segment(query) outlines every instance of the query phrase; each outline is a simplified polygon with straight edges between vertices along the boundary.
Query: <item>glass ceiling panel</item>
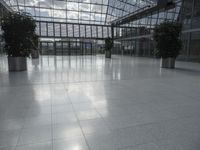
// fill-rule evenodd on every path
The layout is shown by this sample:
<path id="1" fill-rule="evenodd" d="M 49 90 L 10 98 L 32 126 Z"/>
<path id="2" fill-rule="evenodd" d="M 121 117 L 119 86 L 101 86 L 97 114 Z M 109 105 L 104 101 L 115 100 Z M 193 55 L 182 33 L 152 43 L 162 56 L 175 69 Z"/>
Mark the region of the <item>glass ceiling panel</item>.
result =
<path id="1" fill-rule="evenodd" d="M 81 23 L 102 24 L 109 24 L 109 22 L 113 20 L 123 16 L 127 14 L 138 10 L 148 5 L 152 6 L 157 4 L 156 0 L 4 0 L 10 7 L 19 11 L 25 11 L 33 15 L 36 20 L 43 20 L 54 21 L 76 23 Z M 181 4 L 181 0 L 174 0 L 178 3 L 176 8 L 154 16 L 149 16 L 140 20 L 130 23 L 129 26 L 140 26 L 145 24 L 149 24 L 152 22 L 152 26 L 156 20 L 177 19 L 180 10 Z M 156 19 L 152 21 L 149 21 L 151 19 Z M 169 12 L 172 14 L 167 14 Z"/>

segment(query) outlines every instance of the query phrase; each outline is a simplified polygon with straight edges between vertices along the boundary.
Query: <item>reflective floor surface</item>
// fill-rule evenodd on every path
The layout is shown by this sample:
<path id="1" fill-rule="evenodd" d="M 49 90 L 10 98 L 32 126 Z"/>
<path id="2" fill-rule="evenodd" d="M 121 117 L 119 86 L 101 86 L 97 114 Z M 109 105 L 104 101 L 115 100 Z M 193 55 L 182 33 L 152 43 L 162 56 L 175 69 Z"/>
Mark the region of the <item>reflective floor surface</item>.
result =
<path id="1" fill-rule="evenodd" d="M 28 59 L 28 72 L 15 72 L 9 73 L 7 70 L 7 61 L 6 57 L 0 57 L 0 150 L 200 150 L 200 64 L 196 63 L 182 62 L 177 62 L 176 69 L 172 70 L 168 69 L 160 69 L 159 64 L 159 60 L 148 58 L 143 58 L 123 56 L 113 56 L 112 59 L 105 59 L 104 56 L 56 56 L 44 56 L 37 60 Z"/>

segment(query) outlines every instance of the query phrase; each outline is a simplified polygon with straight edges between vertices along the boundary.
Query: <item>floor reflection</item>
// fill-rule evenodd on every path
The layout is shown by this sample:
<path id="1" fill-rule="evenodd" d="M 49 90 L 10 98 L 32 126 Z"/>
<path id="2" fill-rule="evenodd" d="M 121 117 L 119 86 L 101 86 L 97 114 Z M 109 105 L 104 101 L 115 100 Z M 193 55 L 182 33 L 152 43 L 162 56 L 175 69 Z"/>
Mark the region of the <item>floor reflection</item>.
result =
<path id="1" fill-rule="evenodd" d="M 108 150 L 149 149 L 158 150 L 177 149 L 186 150 L 190 149 L 195 150 L 199 150 L 200 146 L 199 142 L 200 134 L 200 111 L 199 90 L 200 86 L 199 73 L 200 69 L 199 64 L 193 63 L 177 62 L 177 68 L 185 68 L 183 69 L 160 69 L 159 64 L 159 60 L 154 59 L 124 56 L 112 56 L 112 59 L 105 59 L 103 55 L 95 56 L 42 56 L 38 59 L 34 60 L 28 59 L 28 71 L 24 72 L 8 73 L 6 57 L 1 57 L 0 65 L 0 149 L 5 150 L 30 150 L 34 149 L 43 150 Z"/>

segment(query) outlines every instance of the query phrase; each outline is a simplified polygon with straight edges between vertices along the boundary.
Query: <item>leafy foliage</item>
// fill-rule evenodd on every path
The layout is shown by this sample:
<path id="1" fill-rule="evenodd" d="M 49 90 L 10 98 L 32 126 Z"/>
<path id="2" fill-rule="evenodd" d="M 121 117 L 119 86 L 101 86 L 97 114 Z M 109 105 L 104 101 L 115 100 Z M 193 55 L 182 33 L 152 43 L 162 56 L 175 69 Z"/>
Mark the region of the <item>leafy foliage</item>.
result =
<path id="1" fill-rule="evenodd" d="M 154 32 L 153 37 L 156 43 L 156 55 L 161 57 L 163 58 L 167 58 L 171 57 L 176 58 L 179 54 L 180 51 L 182 47 L 182 42 L 180 38 L 179 38 L 181 31 L 182 27 L 181 24 L 174 22 L 165 22 L 155 27 L 155 28 Z"/>
<path id="2" fill-rule="evenodd" d="M 31 51 L 31 49 L 34 49 L 38 44 L 38 37 L 35 33 L 36 24 L 35 21 L 29 14 L 23 12 L 21 13 L 10 13 L 7 15 L 3 17 L 2 22 L 3 38 L 5 41 L 5 47 L 4 47 L 8 55 L 8 56 L 19 57 L 27 57 L 30 55 Z"/>
<path id="3" fill-rule="evenodd" d="M 111 50 L 113 46 L 113 40 L 109 37 L 105 39 L 105 50 L 107 51 L 111 51 Z"/>

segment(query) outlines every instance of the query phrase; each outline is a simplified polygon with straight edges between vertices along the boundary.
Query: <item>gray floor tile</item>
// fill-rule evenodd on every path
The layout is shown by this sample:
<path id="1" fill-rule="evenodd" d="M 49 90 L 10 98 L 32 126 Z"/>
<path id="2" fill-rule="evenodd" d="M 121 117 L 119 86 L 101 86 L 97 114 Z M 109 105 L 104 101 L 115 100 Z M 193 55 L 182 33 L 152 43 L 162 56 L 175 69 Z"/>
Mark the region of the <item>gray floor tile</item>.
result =
<path id="1" fill-rule="evenodd" d="M 17 146 L 16 149 L 17 150 L 51 150 L 52 148 L 52 142 L 44 142 L 46 143 L 42 143 L 30 144 L 21 146 Z"/>
<path id="2" fill-rule="evenodd" d="M 146 144 L 138 145 L 130 147 L 126 147 L 119 150 L 162 150 L 160 147 L 153 143 L 150 143 Z"/>
<path id="3" fill-rule="evenodd" d="M 49 126 L 32 127 L 28 128 L 22 130 L 20 136 L 18 143 L 19 146 L 29 144 L 35 144 L 40 142 L 44 142 L 48 141 L 52 139 L 51 126 L 52 125 L 47 125 Z"/>
<path id="4" fill-rule="evenodd" d="M 83 136 L 81 129 L 78 123 L 76 122 L 72 123 L 62 123 L 53 125 L 53 139 L 61 139 L 66 138 L 81 137 Z"/>
<path id="5" fill-rule="evenodd" d="M 101 119 L 93 119 L 80 121 L 81 127 L 83 131 L 84 134 L 96 134 L 94 135 L 101 134 L 107 134 L 111 132 L 111 130 L 103 119 L 99 118 Z"/>
<path id="6" fill-rule="evenodd" d="M 70 139 L 72 138 L 67 139 L 55 140 L 53 142 L 53 150 L 77 150 L 75 149 L 80 150 L 89 150 L 87 144 L 85 142 L 84 138 L 76 137 L 78 138 L 74 138 Z"/>
<path id="7" fill-rule="evenodd" d="M 28 71 L 24 72 L 13 72 L 8 74 L 7 69 L 7 58 L 4 56 L 0 56 L 0 68 L 1 72 L 0 79 L 0 150 L 13 150 L 17 144 L 17 150 L 32 149 L 44 150 L 52 148 L 56 150 L 63 149 L 79 149 L 88 150 L 149 150 L 153 149 L 166 150 L 199 150 L 200 128 L 200 104 L 199 95 L 200 83 L 199 76 L 200 68 L 198 63 L 180 62 L 176 63 L 177 68 L 173 70 L 167 69 L 161 69 L 159 66 L 159 60 L 155 59 L 112 55 L 112 60 L 108 60 L 102 55 L 95 56 L 41 56 L 38 65 L 34 67 L 34 61 L 28 58 Z"/>
<path id="8" fill-rule="evenodd" d="M 20 130 L 9 130 L 5 131 L 0 131 L 0 148 L 6 147 L 9 146 L 16 146 L 20 133 Z"/>

